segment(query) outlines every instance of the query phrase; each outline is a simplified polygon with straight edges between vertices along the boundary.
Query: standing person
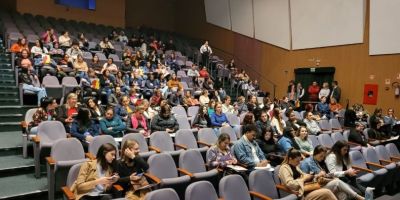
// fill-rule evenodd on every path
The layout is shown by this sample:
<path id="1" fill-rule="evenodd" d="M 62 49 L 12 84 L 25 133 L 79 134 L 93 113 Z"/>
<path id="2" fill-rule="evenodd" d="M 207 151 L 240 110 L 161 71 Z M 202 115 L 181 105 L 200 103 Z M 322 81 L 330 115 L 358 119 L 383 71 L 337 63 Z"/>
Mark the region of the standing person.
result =
<path id="1" fill-rule="evenodd" d="M 200 47 L 200 52 L 202 56 L 202 64 L 203 66 L 207 66 L 209 62 L 209 58 L 212 53 L 213 53 L 211 48 L 208 43 L 208 41 L 204 41 L 206 42 Z"/>
<path id="2" fill-rule="evenodd" d="M 292 79 L 290 82 L 289 80 L 289 84 L 287 90 L 287 96 L 292 103 L 294 103 L 294 102 L 296 99 L 296 88 L 295 83 Z"/>
<path id="3" fill-rule="evenodd" d="M 330 96 L 336 99 L 337 102 L 340 102 L 341 94 L 341 89 L 338 85 L 338 81 L 333 81 L 332 84 L 332 91 Z"/>
<path id="4" fill-rule="evenodd" d="M 320 89 L 320 87 L 319 87 L 317 82 L 313 80 L 312 85 L 309 86 L 307 92 L 308 90 L 309 100 L 312 101 L 316 102 L 318 101 L 318 97 Z"/>
<path id="5" fill-rule="evenodd" d="M 322 97 L 329 97 L 330 91 L 328 82 L 324 82 L 322 86 L 322 88 L 319 92 L 319 95 L 318 96 L 320 100 Z"/>
<path id="6" fill-rule="evenodd" d="M 303 96 L 304 96 L 305 92 L 303 87 L 301 83 L 299 83 L 301 82 L 297 83 L 296 90 L 296 100 L 301 101 Z"/>
<path id="7" fill-rule="evenodd" d="M 111 200 L 112 198 L 110 194 L 107 193 L 110 191 L 112 185 L 119 179 L 119 175 L 113 174 L 114 171 L 113 166 L 116 156 L 116 152 L 117 150 L 115 146 L 109 143 L 101 145 L 98 151 L 95 160 L 90 160 L 82 164 L 78 175 L 76 180 L 72 185 L 70 189 L 74 194 L 77 200 Z"/>

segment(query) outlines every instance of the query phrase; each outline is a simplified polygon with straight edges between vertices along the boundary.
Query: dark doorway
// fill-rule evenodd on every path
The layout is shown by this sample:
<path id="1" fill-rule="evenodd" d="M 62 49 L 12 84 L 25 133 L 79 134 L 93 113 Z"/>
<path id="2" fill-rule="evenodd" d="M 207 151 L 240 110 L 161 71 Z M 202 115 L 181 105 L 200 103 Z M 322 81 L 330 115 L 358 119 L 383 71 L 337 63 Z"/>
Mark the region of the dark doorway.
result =
<path id="1" fill-rule="evenodd" d="M 322 83 L 324 82 L 328 82 L 331 87 L 331 84 L 334 79 L 335 67 L 319 67 L 317 68 L 297 68 L 294 70 L 295 74 L 295 80 L 296 84 L 300 82 L 302 85 L 305 91 L 305 96 L 301 99 L 304 101 L 308 101 L 308 94 L 307 90 L 310 85 L 311 85 L 313 81 L 317 81 L 318 85 L 322 88 Z"/>

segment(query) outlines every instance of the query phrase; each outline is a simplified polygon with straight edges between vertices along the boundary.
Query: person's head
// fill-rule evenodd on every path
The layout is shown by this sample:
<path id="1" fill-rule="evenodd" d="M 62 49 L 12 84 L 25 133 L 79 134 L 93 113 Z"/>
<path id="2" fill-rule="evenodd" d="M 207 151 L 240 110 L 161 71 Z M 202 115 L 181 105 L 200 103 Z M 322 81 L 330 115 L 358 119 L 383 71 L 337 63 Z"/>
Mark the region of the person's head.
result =
<path id="1" fill-rule="evenodd" d="M 77 56 L 77 60 L 79 63 L 83 63 L 84 62 L 83 57 L 82 55 L 78 54 Z"/>
<path id="2" fill-rule="evenodd" d="M 52 110 L 54 110 L 57 106 L 57 102 L 55 98 L 51 97 L 44 97 L 41 99 L 40 106 L 41 108 L 47 111 Z"/>
<path id="3" fill-rule="evenodd" d="M 141 104 L 140 106 L 136 106 L 134 112 L 136 117 L 141 119 L 142 115 L 143 117 L 144 108 Z"/>
<path id="4" fill-rule="evenodd" d="M 110 74 L 110 71 L 107 69 L 105 69 L 102 73 L 103 77 L 107 77 L 107 79 Z"/>
<path id="5" fill-rule="evenodd" d="M 302 84 L 300 82 L 298 83 L 297 84 L 297 88 L 300 88 L 298 89 L 302 88 Z"/>
<path id="6" fill-rule="evenodd" d="M 330 100 L 330 104 L 336 104 L 337 102 L 337 100 L 333 97 L 331 97 Z"/>
<path id="7" fill-rule="evenodd" d="M 284 128 L 283 132 L 283 136 L 289 138 L 294 138 L 295 136 L 295 130 L 290 126 L 288 126 Z"/>
<path id="8" fill-rule="evenodd" d="M 69 35 L 69 32 L 68 31 L 64 31 L 63 33 L 62 31 L 62 35 L 66 37 L 70 36 Z"/>
<path id="9" fill-rule="evenodd" d="M 394 115 L 394 109 L 392 108 L 388 108 L 387 113 L 387 115 L 392 116 Z"/>
<path id="10" fill-rule="evenodd" d="M 69 95 L 68 93 L 67 100 L 67 105 L 70 107 L 76 107 L 77 101 L 77 97 L 76 93 L 70 93 Z"/>
<path id="11" fill-rule="evenodd" d="M 310 112 L 312 112 L 314 108 L 315 107 L 311 104 L 306 104 L 305 109 L 305 111 Z"/>
<path id="12" fill-rule="evenodd" d="M 374 114 L 372 115 L 375 115 L 379 117 L 383 116 L 382 115 L 382 108 L 377 108 L 374 110 Z"/>
<path id="13" fill-rule="evenodd" d="M 108 37 L 103 37 L 103 42 L 108 42 L 109 41 Z"/>
<path id="14" fill-rule="evenodd" d="M 90 122 L 90 113 L 89 109 L 85 108 L 80 108 L 78 111 L 78 113 L 76 117 L 76 119 L 82 126 L 82 124 L 86 124 Z"/>
<path id="15" fill-rule="evenodd" d="M 229 105 L 230 105 L 231 101 L 231 97 L 227 95 L 228 96 L 225 96 L 224 100 L 224 104 Z"/>
<path id="16" fill-rule="evenodd" d="M 340 163 L 342 163 L 342 161 L 346 161 L 344 162 L 349 163 L 349 147 L 348 143 L 344 140 L 339 140 L 333 145 L 329 153 L 331 153 L 335 154 L 337 162 Z"/>
<path id="17" fill-rule="evenodd" d="M 355 128 L 358 132 L 362 133 L 364 129 L 364 125 L 362 123 L 358 122 L 355 123 Z"/>
<path id="18" fill-rule="evenodd" d="M 208 41 L 206 40 L 204 44 L 204 45 L 208 46 Z"/>
<path id="19" fill-rule="evenodd" d="M 176 81 L 177 79 L 177 77 L 175 73 L 174 72 L 171 76 L 171 80 L 172 80 Z"/>
<path id="20" fill-rule="evenodd" d="M 294 80 L 290 80 L 289 83 L 289 85 L 294 85 Z"/>
<path id="21" fill-rule="evenodd" d="M 29 56 L 29 51 L 27 49 L 23 49 L 22 48 L 21 53 L 22 58 L 28 58 Z"/>
<path id="22" fill-rule="evenodd" d="M 282 163 L 284 164 L 288 164 L 294 167 L 297 167 L 302 159 L 302 155 L 300 151 L 292 147 L 292 148 L 289 149 Z"/>
<path id="23" fill-rule="evenodd" d="M 108 107 L 105 112 L 105 118 L 109 120 L 112 120 L 114 117 L 114 109 L 112 107 Z"/>
<path id="24" fill-rule="evenodd" d="M 89 109 L 93 109 L 97 107 L 97 103 L 95 102 L 93 98 L 89 97 L 91 98 L 88 98 L 86 104 Z"/>
<path id="25" fill-rule="evenodd" d="M 257 130 L 257 128 L 255 124 L 249 124 L 241 126 L 243 127 L 243 132 L 247 139 L 251 142 L 255 139 Z"/>
<path id="26" fill-rule="evenodd" d="M 230 136 L 226 133 L 221 133 L 218 138 L 217 141 L 216 145 L 217 145 L 219 149 L 224 150 L 225 150 L 229 147 L 230 143 Z"/>
<path id="27" fill-rule="evenodd" d="M 130 101 L 129 97 L 124 95 L 124 96 L 121 97 L 121 105 L 124 106 L 128 106 L 130 102 Z"/>
<path id="28" fill-rule="evenodd" d="M 288 112 L 287 110 L 285 114 L 286 116 L 289 120 L 289 121 L 293 121 L 296 120 L 296 115 L 292 109 L 288 109 Z"/>
<path id="29" fill-rule="evenodd" d="M 307 120 L 312 120 L 313 116 L 312 112 L 307 112 L 306 111 L 305 116 Z"/>
<path id="30" fill-rule="evenodd" d="M 279 120 L 281 119 L 281 110 L 278 108 L 274 108 L 273 111 L 273 117 Z"/>
<path id="31" fill-rule="evenodd" d="M 257 97 L 255 95 L 251 95 L 250 99 L 250 103 L 256 104 L 257 102 Z"/>
<path id="32" fill-rule="evenodd" d="M 202 93 L 203 96 L 208 96 L 208 90 L 203 90 Z"/>
<path id="33" fill-rule="evenodd" d="M 35 46 L 38 47 L 42 48 L 41 42 L 38 38 L 36 41 L 35 39 Z"/>
<path id="34" fill-rule="evenodd" d="M 132 139 L 127 139 L 122 146 L 121 151 L 121 160 L 130 164 L 132 159 L 128 157 L 125 153 L 126 149 L 128 149 L 133 152 L 136 156 L 139 154 L 140 150 L 139 144 L 136 140 Z"/>
<path id="35" fill-rule="evenodd" d="M 314 86 L 318 86 L 318 83 L 315 81 L 313 81 L 312 84 Z"/>
<path id="36" fill-rule="evenodd" d="M 326 96 L 321 96 L 320 100 L 322 104 L 323 103 L 326 103 Z"/>
<path id="37" fill-rule="evenodd" d="M 270 126 L 266 126 L 268 127 L 263 127 L 262 129 L 262 133 L 259 139 L 263 140 L 267 142 L 271 142 L 275 143 L 273 138 L 274 134 L 274 131 L 272 127 Z"/>
<path id="38" fill-rule="evenodd" d="M 297 136 L 303 140 L 307 140 L 308 138 L 308 131 L 306 127 L 304 126 L 300 126 L 297 131 Z"/>
<path id="39" fill-rule="evenodd" d="M 260 120 L 263 122 L 267 122 L 269 119 L 269 117 L 266 111 L 262 111 L 260 116 Z"/>
<path id="40" fill-rule="evenodd" d="M 219 103 L 215 103 L 215 108 L 214 106 L 215 113 L 221 114 L 222 112 L 222 104 L 218 102 Z"/>
<path id="41" fill-rule="evenodd" d="M 202 104 L 199 108 L 198 114 L 201 116 L 204 116 L 202 115 L 207 114 L 208 110 L 207 111 L 207 106 L 203 105 Z"/>
<path id="42" fill-rule="evenodd" d="M 247 112 L 244 118 L 243 117 L 242 125 L 250 124 L 254 124 L 255 122 L 255 118 L 253 113 L 252 112 L 248 112 L 248 114 Z"/>
<path id="43" fill-rule="evenodd" d="M 332 87 L 334 87 L 338 85 L 338 81 L 333 81 L 332 83 Z"/>
<path id="44" fill-rule="evenodd" d="M 75 40 L 73 40 L 71 46 L 73 47 L 71 48 L 78 49 L 79 49 L 79 41 Z"/>
<path id="45" fill-rule="evenodd" d="M 314 149 L 313 153 L 313 157 L 316 161 L 320 162 L 324 160 L 328 150 L 327 149 L 325 146 L 321 145 L 317 145 Z"/>
<path id="46" fill-rule="evenodd" d="M 107 59 L 107 64 L 109 65 L 113 64 L 113 57 L 112 59 L 111 57 Z"/>
<path id="47" fill-rule="evenodd" d="M 99 62 L 99 59 L 98 55 L 94 55 L 92 59 L 92 62 L 95 63 Z"/>
<path id="48" fill-rule="evenodd" d="M 329 86 L 328 82 L 324 82 L 322 86 L 324 87 L 322 88 L 328 89 L 329 87 Z"/>
<path id="49" fill-rule="evenodd" d="M 109 143 L 108 143 L 101 145 L 100 148 L 99 147 L 96 157 L 97 163 L 99 163 L 99 164 L 103 170 L 107 171 L 112 170 L 112 165 L 116 158 L 116 152 L 117 150 L 115 146 Z"/>
<path id="50" fill-rule="evenodd" d="M 210 109 L 214 109 L 216 103 L 215 100 L 211 99 L 208 104 L 208 105 Z"/>
<path id="51" fill-rule="evenodd" d="M 85 38 L 84 33 L 80 33 L 79 32 L 78 37 L 80 40 L 84 40 Z"/>
<path id="52" fill-rule="evenodd" d="M 171 115 L 171 107 L 167 104 L 162 106 L 161 107 L 160 112 L 160 116 L 164 118 L 169 118 Z"/>

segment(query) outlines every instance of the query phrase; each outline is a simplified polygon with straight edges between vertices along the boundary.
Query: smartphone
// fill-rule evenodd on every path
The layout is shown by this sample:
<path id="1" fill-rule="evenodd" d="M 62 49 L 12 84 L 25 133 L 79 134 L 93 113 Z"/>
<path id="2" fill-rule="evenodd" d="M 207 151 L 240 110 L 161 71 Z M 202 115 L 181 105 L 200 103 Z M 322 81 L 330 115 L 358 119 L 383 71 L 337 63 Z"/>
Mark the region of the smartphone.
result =
<path id="1" fill-rule="evenodd" d="M 143 173 L 138 173 L 140 174 L 136 174 L 136 176 L 141 177 L 145 174 Z"/>

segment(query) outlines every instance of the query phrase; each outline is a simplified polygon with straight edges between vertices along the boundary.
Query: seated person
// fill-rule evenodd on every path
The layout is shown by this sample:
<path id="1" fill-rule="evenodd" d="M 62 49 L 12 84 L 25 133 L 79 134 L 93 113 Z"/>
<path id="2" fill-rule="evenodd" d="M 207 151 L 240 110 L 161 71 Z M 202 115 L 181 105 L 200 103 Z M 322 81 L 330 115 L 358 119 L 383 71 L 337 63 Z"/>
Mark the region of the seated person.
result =
<path id="1" fill-rule="evenodd" d="M 200 106 L 197 115 L 195 116 L 192 125 L 193 123 L 193 127 L 200 128 L 205 128 L 209 127 L 210 123 L 210 118 L 207 111 L 207 107 L 205 106 Z"/>
<path id="2" fill-rule="evenodd" d="M 88 148 L 88 143 L 90 143 L 93 139 L 93 137 L 99 134 L 99 125 L 94 122 L 91 118 L 89 109 L 85 108 L 80 108 L 77 115 L 73 121 L 71 126 L 71 130 L 70 132 L 72 137 L 74 137 L 80 140 L 84 147 Z"/>
<path id="3" fill-rule="evenodd" d="M 291 127 L 296 131 L 302 126 L 306 126 L 306 124 L 302 121 L 301 120 L 296 118 L 296 115 L 292 109 L 289 109 L 285 114 L 288 118 L 289 119 L 285 122 L 286 124 L 286 126 L 290 126 Z"/>
<path id="4" fill-rule="evenodd" d="M 331 112 L 337 117 L 338 113 L 339 115 L 340 110 L 344 109 L 343 108 L 343 106 L 337 102 L 337 100 L 333 97 L 331 97 L 329 107 Z"/>
<path id="5" fill-rule="evenodd" d="M 75 40 L 72 44 L 72 46 L 65 51 L 65 54 L 69 56 L 70 58 L 69 62 L 70 61 L 72 62 L 76 60 L 78 55 L 83 55 L 83 53 L 80 49 L 79 47 L 79 43 L 76 41 Z"/>
<path id="6" fill-rule="evenodd" d="M 23 49 L 22 48 L 20 57 L 15 61 L 17 66 L 22 69 L 29 70 L 33 72 L 35 74 L 37 74 L 38 73 L 34 71 L 34 62 L 32 58 L 30 56 L 29 50 L 27 49 Z"/>
<path id="7" fill-rule="evenodd" d="M 127 132 L 132 133 L 139 133 L 146 137 L 150 135 L 150 132 L 146 117 L 143 114 L 144 110 L 143 106 L 137 106 L 134 111 L 131 115 L 129 115 L 127 123 Z"/>
<path id="8" fill-rule="evenodd" d="M 105 117 L 100 120 L 100 128 L 102 133 L 105 134 L 110 135 L 114 137 L 122 137 L 123 135 L 123 133 L 126 129 L 126 124 L 121 120 L 119 116 L 114 116 L 114 109 L 112 108 L 107 108 L 105 112 Z"/>
<path id="9" fill-rule="evenodd" d="M 397 118 L 394 114 L 394 110 L 393 108 L 389 108 L 387 111 L 387 115 L 383 117 L 384 121 L 384 123 L 390 126 L 391 131 L 391 135 L 393 135 L 395 136 L 400 134 L 400 124 Z"/>
<path id="10" fill-rule="evenodd" d="M 321 101 L 317 103 L 316 108 L 319 113 L 320 117 L 324 119 L 330 119 L 331 115 L 330 114 L 330 110 L 329 105 L 326 100 L 326 96 L 322 96 L 320 100 Z"/>
<path id="11" fill-rule="evenodd" d="M 199 101 L 195 98 L 192 96 L 191 91 L 186 91 L 185 96 L 183 99 L 184 105 L 187 107 L 193 106 L 197 106 L 199 105 Z"/>
<path id="12" fill-rule="evenodd" d="M 313 116 L 312 112 L 305 112 L 305 116 L 306 116 L 304 120 L 303 121 L 307 126 L 308 131 L 309 129 L 309 134 L 314 135 L 318 135 L 323 132 L 322 131 L 321 128 L 320 128 L 318 123 L 313 118 Z"/>
<path id="13" fill-rule="evenodd" d="M 66 102 L 66 103 L 58 107 L 58 109 L 57 120 L 63 123 L 67 133 L 70 133 L 70 129 L 71 125 L 74 120 L 73 117 L 75 117 L 78 113 L 79 108 L 78 101 L 78 96 L 75 94 L 77 93 L 70 93 L 67 95 Z"/>
<path id="14" fill-rule="evenodd" d="M 128 139 L 123 145 L 121 151 L 121 159 L 117 161 L 117 166 L 116 171 L 120 177 L 116 183 L 123 187 L 126 192 L 125 199 L 142 199 L 149 190 L 141 190 L 138 192 L 135 191 L 132 182 L 140 181 L 140 179 L 144 178 L 143 174 L 148 170 L 149 166 L 145 160 L 139 155 L 140 150 L 138 142 L 134 140 Z"/>
<path id="15" fill-rule="evenodd" d="M 56 110 L 58 106 L 56 99 L 51 97 L 45 97 L 41 99 L 41 103 L 40 106 L 33 115 L 32 117 L 32 121 L 28 124 L 28 128 L 30 129 L 30 134 L 35 135 L 37 134 L 37 128 L 39 124 L 43 121 L 54 120 L 56 119 Z"/>
<path id="16" fill-rule="evenodd" d="M 179 93 L 181 92 L 175 91 L 171 91 L 173 92 L 169 95 L 168 100 L 169 105 L 174 106 L 180 106 L 184 104 L 184 102 L 181 94 Z"/>
<path id="17" fill-rule="evenodd" d="M 151 122 L 151 128 L 152 132 L 159 131 L 165 131 L 168 133 L 174 133 L 179 129 L 179 125 L 176 119 L 171 113 L 171 108 L 167 103 L 166 105 L 162 105 L 160 111 L 158 115 L 154 116 L 154 117 Z"/>
<path id="18" fill-rule="evenodd" d="M 290 127 L 286 127 L 283 132 L 283 133 L 282 137 L 278 140 L 278 144 L 280 147 L 284 152 L 285 154 L 291 148 L 296 148 L 294 149 L 300 150 L 300 148 L 298 144 L 296 142 L 294 138 L 295 138 L 295 133 L 294 129 Z"/>
<path id="19" fill-rule="evenodd" d="M 222 112 L 222 104 L 220 103 L 216 103 L 214 108 L 215 110 L 215 112 L 210 116 L 211 124 L 211 125 L 214 129 L 218 136 L 219 132 L 217 129 L 218 129 L 224 126 L 230 126 L 230 124 L 228 120 L 226 115 L 223 113 Z"/>
<path id="20" fill-rule="evenodd" d="M 47 94 L 45 88 L 40 87 L 40 83 L 38 78 L 37 75 L 33 74 L 32 71 L 33 70 L 25 69 L 26 68 L 22 69 L 21 73 L 19 73 L 19 78 L 18 76 L 19 81 L 22 85 L 23 91 L 25 93 L 33 93 L 37 94 L 37 105 L 41 105 L 40 104 L 41 99 L 47 96 Z"/>
<path id="21" fill-rule="evenodd" d="M 113 198 L 109 194 L 112 186 L 119 178 L 119 176 L 114 174 L 113 163 L 116 157 L 116 152 L 117 150 L 113 144 L 107 143 L 101 146 L 98 151 L 95 160 L 90 160 L 82 164 L 78 175 L 76 180 L 72 185 L 70 189 L 75 195 L 76 199 L 83 200 L 90 200 L 95 199 L 106 200 L 110 200 Z"/>
<path id="22" fill-rule="evenodd" d="M 298 145 L 300 149 L 300 152 L 304 155 L 308 157 L 309 156 L 313 154 L 313 147 L 309 141 L 308 140 L 308 131 L 306 127 L 305 126 L 301 126 L 298 130 L 296 135 L 295 140 Z"/>
<path id="23" fill-rule="evenodd" d="M 104 37 L 102 41 L 99 44 L 101 50 L 102 50 L 106 57 L 108 57 L 110 53 L 111 54 L 115 53 L 115 50 L 112 44 L 109 40 L 108 37 Z"/>
<path id="24" fill-rule="evenodd" d="M 113 63 L 113 58 L 108 58 L 106 64 L 105 62 L 101 71 L 102 74 L 105 69 L 106 71 L 106 69 L 110 71 L 110 72 L 114 77 L 115 80 L 115 75 L 116 75 L 118 71 L 118 67 Z"/>
<path id="25" fill-rule="evenodd" d="M 222 105 L 222 112 L 225 113 L 229 113 L 227 112 L 234 114 L 238 115 L 237 114 L 238 114 L 236 110 L 236 114 L 235 112 L 234 106 L 231 105 L 231 98 L 230 96 L 226 96 L 223 101 L 224 103 Z"/>
<path id="26" fill-rule="evenodd" d="M 64 49 L 64 50 L 70 47 L 72 42 L 71 38 L 69 37 L 69 33 L 68 31 L 64 31 L 59 37 L 58 42 L 60 46 L 60 48 Z"/>
<path id="27" fill-rule="evenodd" d="M 254 170 L 255 167 L 265 167 L 267 166 L 269 162 L 265 157 L 263 152 L 260 148 L 255 140 L 256 138 L 257 127 L 253 124 L 249 124 L 244 126 L 243 131 L 243 136 L 234 144 L 233 148 L 234 154 L 237 159 L 238 163 L 245 164 L 250 171 Z"/>
<path id="28" fill-rule="evenodd" d="M 284 154 L 277 143 L 277 140 L 274 136 L 273 132 L 273 128 L 269 126 L 262 128 L 262 133 L 257 137 L 256 141 L 263 152 L 266 158 L 270 161 L 272 166 L 275 166 L 280 165 L 283 160 L 283 156 Z"/>
<path id="29" fill-rule="evenodd" d="M 29 52 L 29 47 L 27 41 L 25 37 L 21 37 L 23 38 L 18 38 L 17 42 L 13 44 L 12 45 L 10 49 L 10 50 L 12 53 L 16 53 L 17 55 L 21 53 L 23 49 L 28 50 Z"/>
<path id="30" fill-rule="evenodd" d="M 261 137 L 262 133 L 262 130 L 268 128 L 266 127 L 270 127 L 272 128 L 273 132 L 275 132 L 275 131 L 271 126 L 270 124 L 269 117 L 269 116 L 266 111 L 261 111 L 259 118 L 255 123 L 257 127 L 257 136 L 258 138 Z"/>
<path id="31" fill-rule="evenodd" d="M 213 168 L 217 168 L 224 169 L 228 165 L 233 165 L 237 164 L 237 161 L 235 157 L 232 153 L 229 146 L 230 144 L 230 137 L 227 133 L 222 133 L 218 138 L 217 143 L 212 146 L 208 149 L 206 157 L 208 167 Z"/>
<path id="32" fill-rule="evenodd" d="M 168 89 L 171 91 L 182 91 L 183 89 L 182 83 L 180 83 L 180 82 L 177 78 L 176 74 L 174 72 L 171 76 L 171 78 L 167 83 Z"/>
<path id="33" fill-rule="evenodd" d="M 314 176 L 309 174 L 305 174 L 299 167 L 302 156 L 301 152 L 293 148 L 289 149 L 285 158 L 279 170 L 278 175 L 280 180 L 282 184 L 292 191 L 297 193 L 297 196 L 302 199 L 308 200 L 315 199 L 337 200 L 337 199 L 331 190 L 323 188 L 305 192 L 305 183 L 312 182 Z"/>
<path id="34" fill-rule="evenodd" d="M 286 124 L 282 117 L 282 111 L 278 108 L 274 108 L 273 110 L 273 114 L 272 116 L 270 125 L 275 129 L 277 134 L 280 136 L 282 136 L 284 129 L 286 126 Z"/>
<path id="35" fill-rule="evenodd" d="M 200 97 L 199 98 L 200 105 L 207 105 L 210 101 L 210 99 L 208 95 L 208 90 L 203 90 L 203 91 Z"/>
<path id="36" fill-rule="evenodd" d="M 375 118 L 375 120 L 373 121 L 371 121 L 370 128 L 368 131 L 368 135 L 369 139 L 378 140 L 385 140 L 390 138 L 390 136 L 386 135 L 384 132 L 380 131 L 381 126 L 385 125 L 384 124 L 383 120 L 380 118 Z"/>
<path id="37" fill-rule="evenodd" d="M 104 117 L 104 109 L 96 103 L 94 99 L 92 98 L 88 98 L 86 102 L 86 107 L 89 109 L 91 118 L 94 122 L 99 124 L 100 119 Z"/>
<path id="38" fill-rule="evenodd" d="M 120 104 L 118 104 L 115 108 L 115 114 L 120 117 L 123 121 L 127 121 L 129 116 L 129 115 L 133 113 L 135 108 L 132 104 L 131 106 L 131 102 L 128 96 L 122 96 L 120 100 Z"/>
<path id="39" fill-rule="evenodd" d="M 348 141 L 354 143 L 358 144 L 365 147 L 369 147 L 368 141 L 365 137 L 363 133 L 364 127 L 363 123 L 355 122 L 355 127 L 350 128 L 350 132 L 348 137 Z"/>

